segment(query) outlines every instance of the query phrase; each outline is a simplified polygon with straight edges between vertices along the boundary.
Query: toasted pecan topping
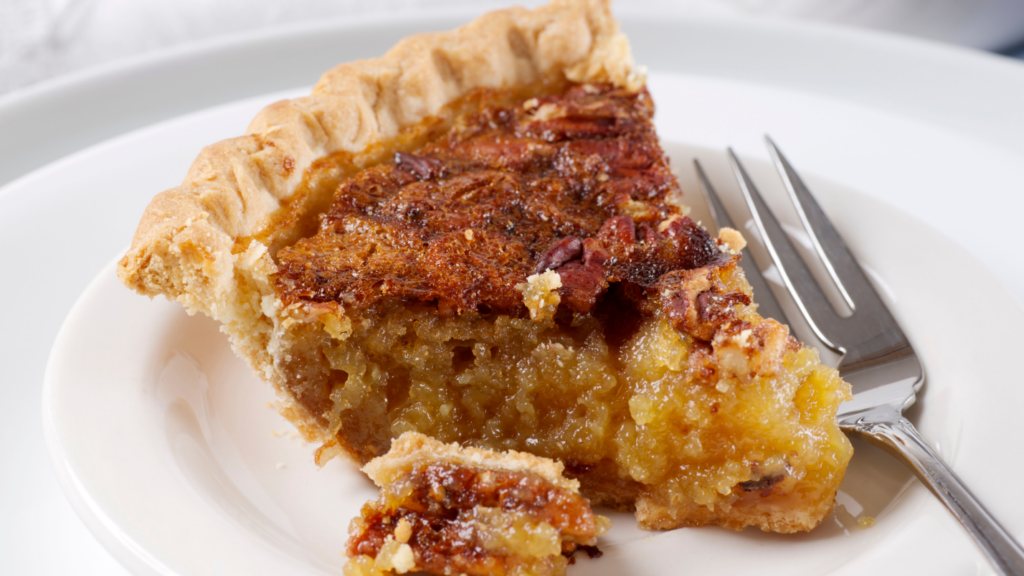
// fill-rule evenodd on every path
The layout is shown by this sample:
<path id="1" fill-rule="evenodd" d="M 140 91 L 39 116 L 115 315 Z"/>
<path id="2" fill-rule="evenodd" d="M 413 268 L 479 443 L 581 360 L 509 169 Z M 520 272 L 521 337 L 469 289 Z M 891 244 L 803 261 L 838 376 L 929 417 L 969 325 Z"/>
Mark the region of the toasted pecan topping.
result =
<path id="1" fill-rule="evenodd" d="M 678 330 L 700 340 L 711 340 L 721 327 L 730 325 L 737 320 L 737 313 L 733 306 L 737 304 L 749 305 L 751 300 L 750 296 L 741 292 L 728 292 L 710 270 L 699 269 L 674 271 L 663 276 L 659 282 L 663 306 L 670 323 Z"/>
<path id="2" fill-rule="evenodd" d="M 578 259 L 583 256 L 583 245 L 579 238 L 572 236 L 568 236 L 556 242 L 548 251 L 541 256 L 535 269 L 535 273 L 542 273 L 548 270 L 558 268 L 570 261 Z"/>
<path id="3" fill-rule="evenodd" d="M 677 183 L 659 146 L 651 123 L 654 108 L 647 91 L 633 92 L 610 86 L 575 85 L 560 95 L 531 99 L 528 106 L 487 106 L 459 122 L 446 136 L 413 153 L 396 153 L 394 163 L 366 170 L 340 185 L 316 235 L 279 252 L 278 290 L 286 304 L 341 302 L 351 309 L 371 305 L 385 298 L 437 303 L 440 310 L 459 313 L 474 310 L 526 315 L 518 287 L 532 273 L 554 269 L 563 277 L 562 302 L 576 312 L 588 312 L 612 282 L 630 282 L 649 290 L 668 271 L 706 266 L 724 258 L 714 239 L 689 219 L 669 200 L 679 195 Z"/>

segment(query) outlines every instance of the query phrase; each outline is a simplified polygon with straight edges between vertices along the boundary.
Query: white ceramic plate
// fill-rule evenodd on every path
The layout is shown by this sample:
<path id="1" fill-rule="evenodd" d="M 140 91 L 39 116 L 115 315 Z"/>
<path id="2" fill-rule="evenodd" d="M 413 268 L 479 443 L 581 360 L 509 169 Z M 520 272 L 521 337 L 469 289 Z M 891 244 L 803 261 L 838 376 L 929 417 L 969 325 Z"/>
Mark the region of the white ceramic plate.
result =
<path id="1" fill-rule="evenodd" d="M 153 192 L 178 184 L 200 146 L 241 132 L 264 100 L 199 117 L 171 139 L 110 138 L 215 105 L 312 83 L 327 68 L 344 60 L 379 55 L 401 37 L 415 32 L 449 29 L 467 21 L 473 13 L 432 11 L 421 14 L 359 18 L 269 29 L 140 56 L 0 96 L 0 246 L 5 247 L 0 283 L 0 363 L 1 367 L 0 442 L 0 574 L 128 574 L 86 529 L 57 482 L 42 433 L 42 384 L 49 351 L 68 312 L 96 274 L 125 245 Z M 687 100 L 712 107 L 686 117 L 718 144 L 746 139 L 740 152 L 763 154 L 757 132 L 769 129 L 779 138 L 781 124 L 798 131 L 793 118 L 825 128 L 785 134 L 783 143 L 805 171 L 822 174 L 876 196 L 949 233 L 948 238 L 990 266 L 1019 299 L 1024 298 L 1024 270 L 1013 235 L 1024 207 L 1024 178 L 1024 63 L 982 53 L 898 37 L 833 27 L 789 24 L 758 19 L 708 19 L 632 13 L 631 4 L 616 5 L 639 62 L 661 72 L 749 82 L 715 102 Z M 784 88 L 830 99 L 829 107 L 758 102 L 749 85 Z M 130 154 L 131 164 L 110 161 L 110 153 L 123 151 L 126 143 L 143 143 L 151 148 Z M 858 123 L 862 113 L 847 117 L 843 102 L 873 107 L 873 122 Z M 863 170 L 863 162 L 875 162 L 878 169 Z M 836 110 L 843 118 L 821 117 Z"/>
<path id="2" fill-rule="evenodd" d="M 61 485 L 91 530 L 117 558 L 137 574 L 338 574 L 347 522 L 375 491 L 351 466 L 335 460 L 319 471 L 312 463 L 311 448 L 289 437 L 289 425 L 266 406 L 270 393 L 232 353 L 211 320 L 186 316 L 177 305 L 140 298 L 118 284 L 111 264 L 89 286 L 68 317 L 53 348 L 45 382 L 44 426 Z M 985 233 L 992 244 L 1013 242 L 1013 230 L 988 230 L 982 222 L 949 219 L 945 228 L 955 243 L 906 212 L 936 223 L 973 199 L 968 184 L 1006 189 L 1022 181 L 1019 160 L 1012 154 L 925 123 L 805 94 L 693 76 L 652 74 L 650 85 L 659 109 L 657 126 L 687 190 L 695 190 L 688 157 L 699 155 L 722 193 L 735 190 L 720 151 L 729 143 L 751 159 L 754 174 L 769 194 L 779 191 L 761 150 L 760 133 L 770 131 L 805 175 L 858 255 L 889 296 L 895 311 L 925 362 L 931 376 L 913 419 L 1012 533 L 1024 536 L 1024 493 L 1006 489 L 1007 482 L 1024 472 L 1024 463 L 1006 453 L 1006 438 L 1024 394 L 1014 379 L 1024 313 L 999 280 L 960 246 L 964 236 Z M 581 561 L 576 573 L 620 574 L 782 572 L 804 574 L 986 573 L 987 564 L 945 510 L 901 468 L 875 450 L 860 444 L 834 516 L 811 534 L 785 537 L 748 530 L 739 534 L 712 528 L 653 534 L 634 530 L 629 515 L 615 515 L 616 526 L 599 561 Z M 238 131 L 259 107 L 281 95 L 234 104 L 169 122 L 105 145 L 47 174 L 50 186 L 81 182 L 81 164 L 100 173 L 116 174 L 126 166 L 153 166 L 153 154 L 190 147 L 198 134 Z M 158 177 L 132 173 L 144 189 L 161 190 L 168 171 Z M 867 515 L 879 521 L 872 529 L 857 529 L 855 519 Z M 1009 263 L 1003 277 L 1024 274 L 1019 263 Z"/>

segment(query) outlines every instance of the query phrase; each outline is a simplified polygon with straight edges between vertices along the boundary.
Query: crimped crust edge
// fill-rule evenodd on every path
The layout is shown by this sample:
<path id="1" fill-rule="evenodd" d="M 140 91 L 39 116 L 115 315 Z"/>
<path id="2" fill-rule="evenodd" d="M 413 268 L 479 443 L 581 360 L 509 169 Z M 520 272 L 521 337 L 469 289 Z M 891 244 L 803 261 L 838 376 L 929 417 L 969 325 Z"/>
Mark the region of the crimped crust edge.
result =
<path id="1" fill-rule="evenodd" d="M 156 195 L 145 211 L 129 249 L 118 265 L 117 274 L 124 285 L 151 298 L 161 294 L 184 305 L 189 313 L 202 312 L 221 322 L 236 352 L 265 380 L 273 384 L 279 396 L 278 410 L 294 423 L 307 440 L 325 444 L 316 457 L 321 464 L 337 453 L 354 458 L 318 425 L 318 418 L 286 392 L 286 378 L 281 367 L 291 350 L 283 324 L 287 319 L 270 281 L 277 268 L 267 246 L 255 240 L 240 248 L 239 241 L 260 233 L 274 213 L 299 190 L 309 167 L 317 160 L 339 152 L 360 153 L 431 117 L 445 106 L 476 88 L 510 88 L 561 75 L 575 82 L 606 82 L 638 89 L 645 79 L 634 67 L 628 43 L 611 14 L 608 0 L 557 0 L 534 11 L 518 8 L 488 13 L 461 28 L 447 32 L 415 35 L 401 41 L 382 57 L 342 64 L 324 74 L 308 97 L 274 103 L 258 113 L 245 135 L 207 146 L 195 160 L 182 184 Z"/>

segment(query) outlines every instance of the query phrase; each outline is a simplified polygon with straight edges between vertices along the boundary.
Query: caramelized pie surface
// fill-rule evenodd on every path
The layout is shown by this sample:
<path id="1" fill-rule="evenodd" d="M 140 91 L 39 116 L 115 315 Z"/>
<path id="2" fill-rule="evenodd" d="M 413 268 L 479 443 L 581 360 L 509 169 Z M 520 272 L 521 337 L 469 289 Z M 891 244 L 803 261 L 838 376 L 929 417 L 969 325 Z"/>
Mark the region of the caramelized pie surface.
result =
<path id="1" fill-rule="evenodd" d="M 624 283 L 647 291 L 670 270 L 695 268 L 726 259 L 706 231 L 680 214 L 678 188 L 651 124 L 654 108 L 646 89 L 634 92 L 608 85 L 574 85 L 561 94 L 527 99 L 512 106 L 489 106 L 457 123 L 447 135 L 412 154 L 396 153 L 394 163 L 367 170 L 340 185 L 330 209 L 321 216 L 319 233 L 277 253 L 280 267 L 276 286 L 285 304 L 342 302 L 351 310 L 384 301 L 429 302 L 450 313 L 473 311 L 522 315 L 525 311 L 518 285 L 535 272 L 561 267 L 563 299 L 574 312 L 589 312 L 610 283 Z"/>

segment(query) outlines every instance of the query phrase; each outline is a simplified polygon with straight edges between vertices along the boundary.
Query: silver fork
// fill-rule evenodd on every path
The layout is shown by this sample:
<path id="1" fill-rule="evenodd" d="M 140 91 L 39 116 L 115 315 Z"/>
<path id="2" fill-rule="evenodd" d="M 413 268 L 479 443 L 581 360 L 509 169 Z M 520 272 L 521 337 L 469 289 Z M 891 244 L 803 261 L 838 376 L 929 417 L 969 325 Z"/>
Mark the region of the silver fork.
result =
<path id="1" fill-rule="evenodd" d="M 914 403 L 925 378 L 924 369 L 909 341 L 811 193 L 771 139 L 766 137 L 768 149 L 816 252 L 852 314 L 845 317 L 838 314 L 732 150 L 728 150 L 730 162 L 765 247 L 800 313 L 818 338 L 841 357 L 836 368 L 853 389 L 854 399 L 841 405 L 836 416 L 842 429 L 890 452 L 909 466 L 965 527 L 1000 573 L 1008 575 L 1024 575 L 1024 550 L 992 516 L 901 413 Z M 789 324 L 757 265 L 745 250 L 741 265 L 754 290 L 761 314 Z M 698 160 L 693 161 L 713 218 L 722 226 L 734 227 Z"/>

